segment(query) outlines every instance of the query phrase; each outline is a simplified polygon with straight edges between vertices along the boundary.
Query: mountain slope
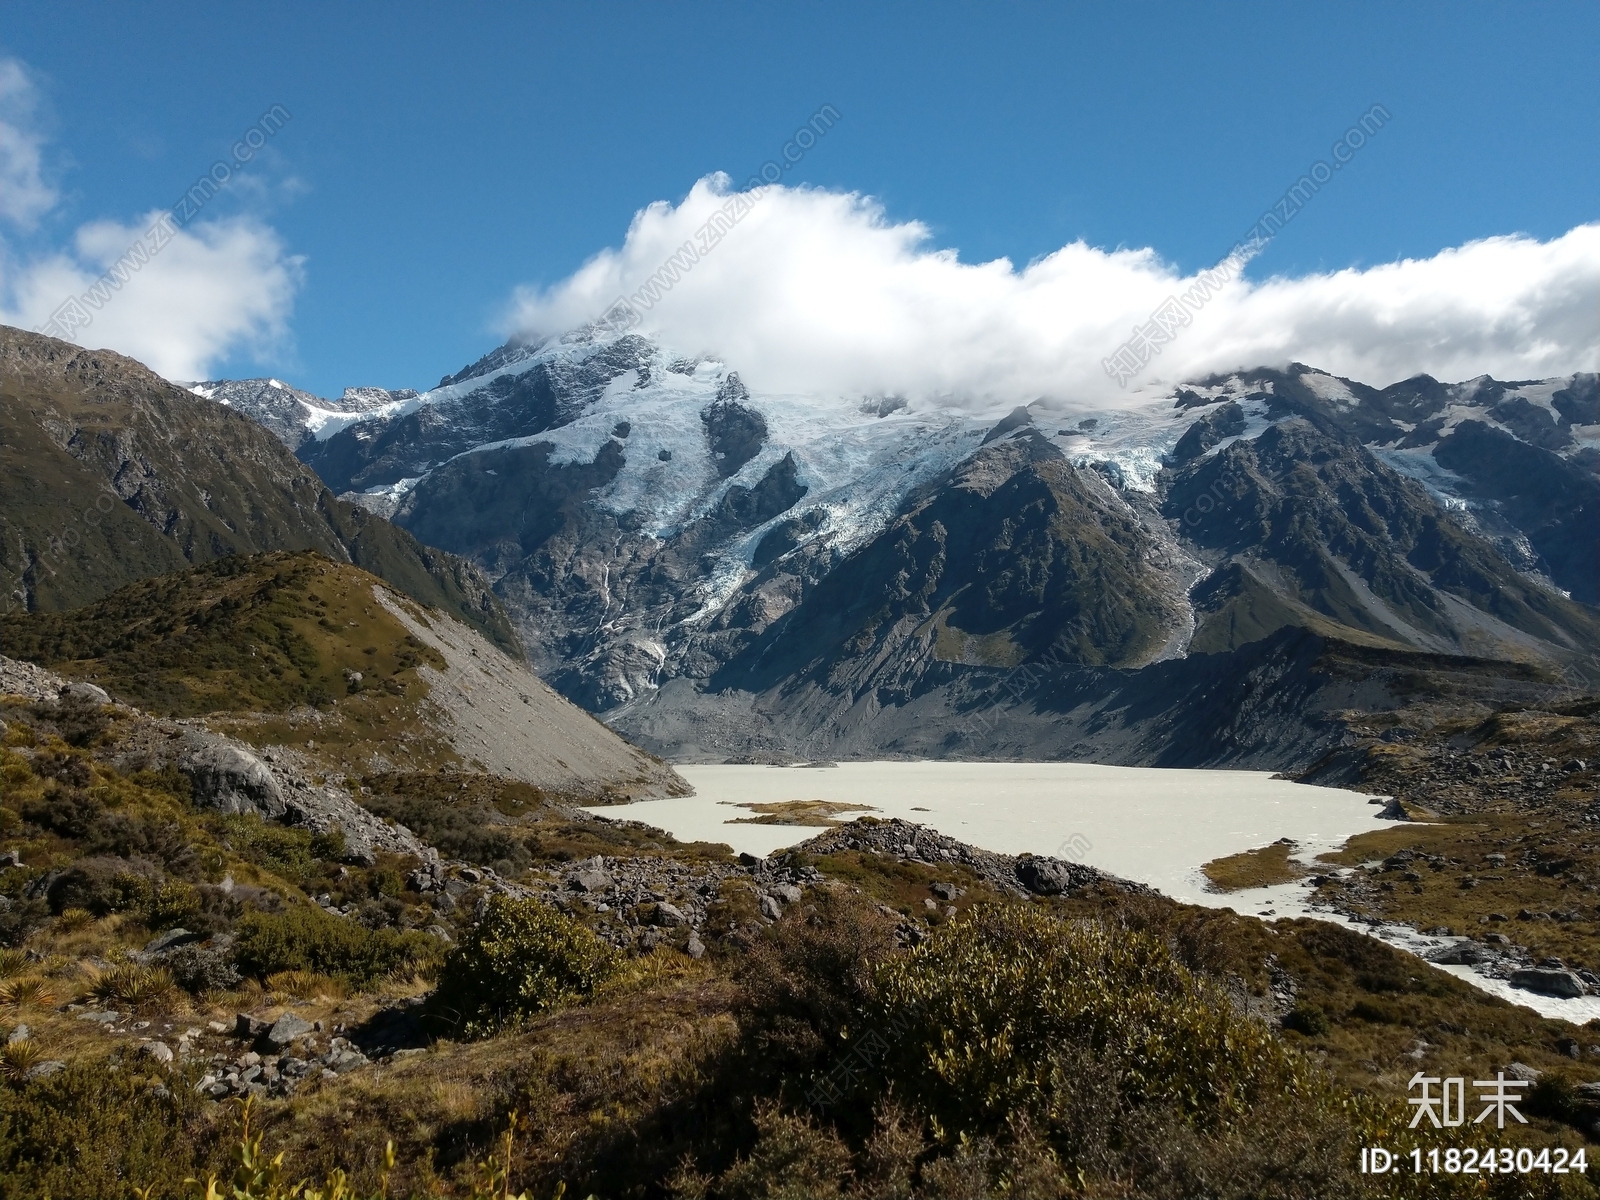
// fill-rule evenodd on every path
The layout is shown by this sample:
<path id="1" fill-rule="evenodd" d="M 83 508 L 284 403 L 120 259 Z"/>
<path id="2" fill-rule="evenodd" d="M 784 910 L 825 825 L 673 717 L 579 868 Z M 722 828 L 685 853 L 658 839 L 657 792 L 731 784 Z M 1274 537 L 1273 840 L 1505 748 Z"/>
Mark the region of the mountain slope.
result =
<path id="1" fill-rule="evenodd" d="M 209 725 L 255 745 L 291 747 L 331 774 L 392 771 L 479 770 L 567 797 L 666 795 L 687 790 L 670 768 L 629 745 L 593 717 L 559 697 L 522 664 L 490 645 L 479 633 L 439 609 L 424 610 L 371 574 L 313 552 L 228 556 L 196 568 L 127 585 L 101 600 L 66 613 L 39 613 L 0 619 L 0 653 L 94 682 L 115 696 L 164 717 L 207 717 Z"/>
<path id="2" fill-rule="evenodd" d="M 1276 423 L 1253 440 L 1238 440 L 1213 455 L 1168 473 L 1163 511 L 1202 550 L 1222 553 L 1226 563 L 1198 586 L 1197 605 L 1204 613 L 1193 644 L 1203 650 L 1230 649 L 1277 626 L 1258 614 L 1248 625 L 1239 623 L 1236 606 L 1266 592 L 1278 603 L 1278 624 L 1324 625 L 1398 646 L 1492 657 L 1555 657 L 1600 645 L 1600 621 L 1591 610 L 1525 578 L 1491 545 L 1459 526 L 1418 484 L 1391 471 L 1358 442 L 1321 431 L 1310 421 L 1298 418 Z"/>
<path id="3" fill-rule="evenodd" d="M 1408 380 L 1380 389 L 1301 366 L 1247 371 L 1135 396 L 1110 409 L 1039 402 L 1010 412 L 890 397 L 752 394 L 727 363 L 681 354 L 646 338 L 585 329 L 538 344 L 509 343 L 427 392 L 319 428 L 300 452 L 354 501 L 482 567 L 512 614 L 538 668 L 566 695 L 668 753 L 716 741 L 727 752 L 857 752 L 963 743 L 955 718 L 995 670 L 1064 672 L 1093 709 L 1134 687 L 1105 668 L 1165 672 L 1171 658 L 1201 657 L 1219 678 L 1257 670 L 1263 647 L 1295 632 L 1387 654 L 1450 654 L 1526 662 L 1538 672 L 1600 676 L 1594 517 L 1600 510 L 1600 419 L 1593 375 L 1534 382 Z M 1173 685 L 1172 745 L 1209 755 L 1186 730 L 1205 691 Z M 1031 754 L 1058 757 L 1066 745 L 1034 745 Z"/>
<path id="4" fill-rule="evenodd" d="M 467 564 L 429 548 L 367 511 L 340 501 L 258 423 L 164 381 L 131 359 L 0 326 L 0 580 L 10 608 L 59 611 L 93 600 L 128 582 L 234 553 L 307 548 L 370 568 L 425 604 L 448 608 L 510 647 L 516 640 L 484 580 Z"/>

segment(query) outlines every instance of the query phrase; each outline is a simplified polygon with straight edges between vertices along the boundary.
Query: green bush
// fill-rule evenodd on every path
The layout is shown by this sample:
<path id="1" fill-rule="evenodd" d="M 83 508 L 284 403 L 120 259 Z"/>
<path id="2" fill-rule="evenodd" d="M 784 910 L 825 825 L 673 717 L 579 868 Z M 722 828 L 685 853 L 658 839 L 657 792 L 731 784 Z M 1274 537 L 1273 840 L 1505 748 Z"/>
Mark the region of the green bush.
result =
<path id="1" fill-rule="evenodd" d="M 432 1005 L 434 1012 L 474 1036 L 482 1036 L 561 1004 L 586 999 L 620 967 L 619 953 L 576 921 L 539 902 L 497 895 L 491 897 L 484 915 L 446 957 Z"/>
<path id="2" fill-rule="evenodd" d="M 316 836 L 308 831 L 266 822 L 254 814 L 230 814 L 219 819 L 219 832 L 229 846 L 248 861 L 297 884 L 305 880 L 313 872 L 318 856 L 315 852 Z M 339 853 L 343 851 L 341 831 Z"/>
<path id="3" fill-rule="evenodd" d="M 877 1034 L 900 1096 L 914 1097 L 945 1130 L 966 1136 L 998 1136 L 1019 1118 L 1045 1129 L 1067 1108 L 1092 1100 L 1092 1092 L 1107 1092 L 1098 1103 L 1126 1111 L 1147 1107 L 1174 1112 L 1203 1126 L 1237 1117 L 1261 1099 L 1276 1101 L 1309 1087 L 1309 1068 L 1262 1024 L 1244 1017 L 1174 960 L 1165 943 L 1149 936 L 1059 920 L 1028 906 L 976 908 L 968 919 L 943 927 L 910 954 L 889 961 L 879 970 L 878 995 L 856 1037 Z"/>
<path id="4" fill-rule="evenodd" d="M 356 988 L 365 988 L 387 973 L 400 969 L 424 969 L 436 958 L 437 941 L 421 933 L 371 929 L 311 907 L 301 907 L 279 914 L 247 912 L 236 926 L 235 961 L 241 973 L 262 979 L 281 971 L 311 971 L 340 978 Z"/>
<path id="5" fill-rule="evenodd" d="M 1320 1006 L 1302 1001 L 1296 1005 L 1292 1011 L 1283 1018 L 1283 1026 L 1309 1036 L 1316 1037 L 1325 1035 L 1331 1030 L 1331 1023 L 1325 1011 Z"/>
<path id="6" fill-rule="evenodd" d="M 181 1078 L 158 1092 L 135 1072 L 110 1070 L 106 1061 L 87 1059 L 46 1078 L 0 1087 L 0 1193 L 9 1196 L 50 1196 L 60 1200 L 98 1200 L 129 1195 L 129 1180 L 138 1180 L 158 1196 L 184 1195 L 186 1177 L 202 1174 L 222 1149 L 204 1140 L 208 1131 L 199 1117 L 203 1102 Z"/>

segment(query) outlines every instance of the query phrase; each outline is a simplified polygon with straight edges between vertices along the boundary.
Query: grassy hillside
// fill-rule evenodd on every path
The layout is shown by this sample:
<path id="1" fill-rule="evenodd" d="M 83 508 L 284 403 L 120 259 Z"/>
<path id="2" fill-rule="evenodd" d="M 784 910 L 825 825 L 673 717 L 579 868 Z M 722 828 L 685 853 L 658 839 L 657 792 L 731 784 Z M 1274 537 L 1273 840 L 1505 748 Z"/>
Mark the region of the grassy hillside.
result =
<path id="1" fill-rule="evenodd" d="M 409 534 L 337 498 L 267 430 L 237 413 L 180 389 L 131 359 L 0 326 L 0 592 L 5 610 L 62 611 L 98 599 L 126 583 L 233 554 L 310 549 L 364 566 L 422 603 L 450 610 L 514 652 L 516 639 L 481 575 L 456 557 L 422 546 Z"/>
<path id="2" fill-rule="evenodd" d="M 1236 1199 L 1383 1196 L 1595 1196 L 1587 1177 L 1361 1177 L 1360 1148 L 1483 1145 L 1484 1131 L 1407 1131 L 1406 1082 L 1418 1068 L 1479 1079 L 1515 1060 L 1545 1073 L 1523 1108 L 1531 1124 L 1493 1133 L 1495 1146 L 1582 1146 L 1591 1107 L 1573 1087 L 1588 1076 L 1569 1051 L 1590 1033 L 1513 1007 L 1359 933 L 1314 921 L 1267 922 L 1091 883 L 1064 897 L 1012 900 L 968 866 L 817 847 L 769 865 L 809 880 L 775 922 L 757 914 L 759 878 L 709 847 L 686 847 L 629 827 L 565 821 L 526 790 L 477 781 L 469 791 L 388 780 L 395 810 L 442 841 L 465 804 L 511 816 L 540 808 L 521 880 L 555 882 L 554 904 L 498 899 L 481 873 L 450 867 L 448 888 L 410 889 L 418 859 L 385 854 L 367 868 L 340 863 L 338 839 L 194 808 L 178 775 L 118 766 L 142 719 L 123 713 L 84 714 L 14 699 L 0 701 L 0 832 L 27 865 L 0 871 L 0 1032 L 20 1035 L 0 1051 L 0 1177 L 8 1194 L 77 1197 L 192 1195 L 184 1178 L 231 1175 L 239 1109 L 211 1098 L 260 1086 L 251 1115 L 263 1165 L 282 1152 L 288 1181 L 345 1170 L 360 1195 L 417 1196 L 545 1195 L 872 1198 L 1210 1196 Z M 621 915 L 569 886 L 578 857 L 601 852 L 612 874 L 638 870 L 681 905 L 694 871 L 722 873 L 703 925 L 704 957 L 684 954 L 685 928 L 609 951 L 597 943 Z M 257 1030 L 291 1012 L 306 1025 L 282 1054 L 251 1049 Z M 519 996 L 513 1019 L 468 1028 L 459 1011 Z M 286 583 L 272 603 L 333 591 L 328 574 Z M 150 962 L 151 939 L 179 928 L 198 938 Z M 484 1188 L 489 1158 L 507 1188 Z M 170 1062 L 139 1048 L 156 1042 L 175 1051 Z M 658 907 L 635 907 L 643 933 Z M 236 1037 L 238 1013 L 261 1024 Z"/>
<path id="3" fill-rule="evenodd" d="M 92 604 L 64 613 L 41 613 L 0 620 L 0 653 L 93 680 L 121 699 L 164 716 L 189 716 L 217 712 L 283 713 L 297 706 L 325 706 L 363 689 L 403 696 L 420 688 L 413 669 L 431 654 L 371 598 L 377 578 L 316 553 L 281 553 L 220 559 L 195 569 L 133 583 Z M 443 668 L 443 661 L 433 652 L 431 665 Z"/>

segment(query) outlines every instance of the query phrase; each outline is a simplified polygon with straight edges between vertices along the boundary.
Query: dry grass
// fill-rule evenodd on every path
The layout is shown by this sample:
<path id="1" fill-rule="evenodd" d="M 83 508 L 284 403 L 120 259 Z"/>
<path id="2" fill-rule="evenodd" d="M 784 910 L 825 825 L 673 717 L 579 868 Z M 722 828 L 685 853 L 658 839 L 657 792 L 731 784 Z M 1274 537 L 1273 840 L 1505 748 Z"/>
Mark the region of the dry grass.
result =
<path id="1" fill-rule="evenodd" d="M 790 800 L 792 801 L 740 803 L 736 806 L 756 812 L 757 816 L 732 819 L 730 823 L 742 823 L 795 826 L 835 827 L 843 823 L 835 818 L 843 814 L 854 812 L 877 811 L 873 806 L 816 800 Z"/>
<path id="2" fill-rule="evenodd" d="M 1293 842 L 1285 839 L 1267 846 L 1216 859 L 1203 865 L 1202 869 L 1215 891 L 1223 892 L 1288 883 L 1309 874 L 1308 868 L 1291 857 L 1296 847 Z"/>

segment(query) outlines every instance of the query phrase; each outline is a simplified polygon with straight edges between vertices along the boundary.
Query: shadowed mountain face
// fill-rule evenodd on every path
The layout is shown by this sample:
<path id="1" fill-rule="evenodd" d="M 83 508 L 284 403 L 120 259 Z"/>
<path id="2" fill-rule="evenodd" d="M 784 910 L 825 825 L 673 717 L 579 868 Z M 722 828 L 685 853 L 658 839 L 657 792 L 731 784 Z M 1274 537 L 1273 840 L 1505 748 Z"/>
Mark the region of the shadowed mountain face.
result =
<path id="1" fill-rule="evenodd" d="M 58 611 L 89 602 L 133 581 L 236 553 L 309 549 L 365 567 L 426 604 L 448 609 L 509 646 L 516 645 L 502 610 L 476 569 L 355 506 L 339 500 L 262 426 L 228 408 L 169 383 L 131 359 L 0 326 L 0 582 L 10 609 Z"/>
<path id="2" fill-rule="evenodd" d="M 990 413 L 882 398 L 754 394 L 725 363 L 677 354 L 643 337 L 584 330 L 539 345 L 509 344 L 423 393 L 323 425 L 298 451 L 350 499 L 483 568 L 540 670 L 565 694 L 667 753 L 816 750 L 861 753 L 914 743 L 922 753 L 989 753 L 951 724 L 995 672 L 1040 671 L 1085 711 L 1140 692 L 1121 672 L 1168 681 L 1174 711 L 1152 724 L 1208 762 L 1188 706 L 1207 704 L 1206 677 L 1253 679 L 1267 647 L 1288 647 L 1297 633 L 1384 656 L 1457 655 L 1523 664 L 1536 673 L 1596 674 L 1600 420 L 1594 377 L 1445 384 L 1422 375 L 1380 389 L 1297 365 L 1190 382 L 1172 393 L 1058 417 L 1040 405 Z M 1060 757 L 1066 748 L 1028 735 L 1028 755 Z M 897 723 L 913 711 L 920 723 L 913 738 Z M 1305 741 L 1274 724 L 1282 746 Z M 1073 754 L 1096 756 L 1076 734 Z"/>
<path id="3" fill-rule="evenodd" d="M 1163 650 L 1183 608 L 1182 586 L 1160 566 L 1156 541 L 1096 475 L 1078 471 L 1030 425 L 983 448 L 914 498 L 887 530 L 824 577 L 804 600 L 713 677 L 710 686 L 763 690 L 809 680 L 852 694 L 878 683 L 907 686 L 934 662 L 1009 667 L 1044 659 L 1077 665 L 1141 666 Z"/>
<path id="4" fill-rule="evenodd" d="M 1320 431 L 1308 420 L 1294 419 L 1273 426 L 1252 441 L 1236 441 L 1219 453 L 1171 472 L 1162 509 L 1202 551 L 1227 557 L 1195 590 L 1198 626 L 1191 646 L 1198 651 L 1228 650 L 1289 624 L 1359 635 L 1396 647 L 1510 658 L 1538 657 L 1541 644 L 1547 650 L 1583 651 L 1600 644 L 1600 624 L 1594 612 L 1524 578 L 1494 547 L 1455 524 L 1421 486 L 1386 467 L 1359 443 Z"/>

